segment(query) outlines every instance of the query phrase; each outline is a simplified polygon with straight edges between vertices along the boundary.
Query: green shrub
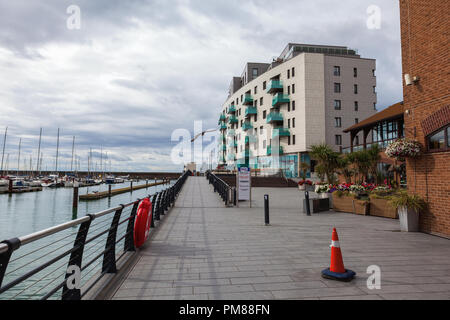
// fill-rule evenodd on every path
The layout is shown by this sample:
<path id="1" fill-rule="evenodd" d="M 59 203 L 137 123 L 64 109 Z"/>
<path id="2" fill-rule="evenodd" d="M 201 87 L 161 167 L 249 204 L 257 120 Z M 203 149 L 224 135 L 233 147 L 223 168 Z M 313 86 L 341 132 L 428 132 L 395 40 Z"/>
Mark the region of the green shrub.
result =
<path id="1" fill-rule="evenodd" d="M 405 189 L 394 194 L 389 197 L 389 203 L 392 207 L 397 209 L 401 207 L 406 207 L 414 210 L 418 213 L 426 208 L 426 203 L 420 196 L 416 195 L 409 195 L 407 191 Z"/>

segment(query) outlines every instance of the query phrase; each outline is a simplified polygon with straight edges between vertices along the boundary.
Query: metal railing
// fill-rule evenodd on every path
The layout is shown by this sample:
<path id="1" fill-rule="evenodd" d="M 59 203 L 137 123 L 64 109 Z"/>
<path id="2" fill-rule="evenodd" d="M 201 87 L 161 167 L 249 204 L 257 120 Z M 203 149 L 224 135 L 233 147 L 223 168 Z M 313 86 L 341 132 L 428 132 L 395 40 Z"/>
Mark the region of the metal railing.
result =
<path id="1" fill-rule="evenodd" d="M 191 172 L 187 171 L 171 186 L 162 191 L 141 199 L 96 213 L 88 214 L 84 217 L 25 236 L 2 241 L 0 245 L 0 299 L 47 299 L 80 300 L 107 274 L 113 274 L 117 272 L 117 263 L 128 254 L 136 251 L 134 244 L 134 232 L 135 220 L 139 203 L 144 199 L 149 198 L 152 203 L 152 218 L 151 229 L 157 226 L 154 221 L 160 221 L 161 217 L 174 203 L 184 183 Z"/>
<path id="2" fill-rule="evenodd" d="M 234 189 L 231 187 L 225 182 L 217 176 L 210 171 L 206 171 L 206 178 L 209 182 L 209 184 L 212 184 L 214 188 L 214 192 L 218 192 L 227 207 L 231 203 L 231 199 L 236 197 L 232 195 L 230 195 L 230 191 Z"/>

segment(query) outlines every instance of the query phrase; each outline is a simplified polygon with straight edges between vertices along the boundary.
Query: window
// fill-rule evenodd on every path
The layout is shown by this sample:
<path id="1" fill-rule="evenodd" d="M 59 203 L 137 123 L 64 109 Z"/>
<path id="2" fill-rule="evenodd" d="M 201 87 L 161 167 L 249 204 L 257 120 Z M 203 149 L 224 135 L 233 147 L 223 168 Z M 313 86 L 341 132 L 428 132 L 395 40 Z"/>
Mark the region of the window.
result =
<path id="1" fill-rule="evenodd" d="M 288 102 L 288 112 L 290 112 L 291 108 L 291 104 L 292 103 Z"/>
<path id="2" fill-rule="evenodd" d="M 257 114 L 255 114 L 254 116 L 254 120 L 256 123 L 257 119 Z"/>
<path id="3" fill-rule="evenodd" d="M 254 89 L 254 94 L 257 94 L 257 86 L 255 86 Z"/>
<path id="4" fill-rule="evenodd" d="M 257 77 L 258 75 L 258 69 L 257 68 L 253 68 L 252 71 L 252 73 L 253 79 Z"/>
<path id="5" fill-rule="evenodd" d="M 263 126 L 260 126 L 260 135 L 264 134 L 263 133 Z"/>
<path id="6" fill-rule="evenodd" d="M 237 99 L 236 97 L 236 105 L 238 105 L 239 101 L 238 97 Z"/>
<path id="7" fill-rule="evenodd" d="M 339 83 L 334 83 L 334 92 L 336 93 L 340 93 L 341 91 L 341 84 Z"/>
<path id="8" fill-rule="evenodd" d="M 263 143 L 263 148 L 266 148 L 266 140 L 264 140 Z"/>
<path id="9" fill-rule="evenodd" d="M 241 120 L 240 125 L 241 128 L 243 124 L 243 120 Z"/>
<path id="10" fill-rule="evenodd" d="M 295 69 L 293 66 L 291 72 L 293 78 L 295 75 Z"/>
<path id="11" fill-rule="evenodd" d="M 353 76 L 356 78 L 358 74 L 357 68 L 353 68 Z"/>
<path id="12" fill-rule="evenodd" d="M 375 78 L 376 75 L 375 74 L 375 69 L 372 69 L 372 74 Z"/>
<path id="13" fill-rule="evenodd" d="M 358 94 L 358 85 L 356 84 L 354 84 L 354 94 Z"/>
<path id="14" fill-rule="evenodd" d="M 373 93 L 376 93 L 376 86 L 373 86 Z"/>
<path id="15" fill-rule="evenodd" d="M 292 127 L 295 128 L 295 118 L 292 118 Z"/>
<path id="16" fill-rule="evenodd" d="M 254 107 L 257 107 L 257 103 L 258 101 L 259 100 L 255 99 L 253 105 L 254 103 Z"/>
<path id="17" fill-rule="evenodd" d="M 373 103 L 373 106 L 374 110 L 377 110 L 376 105 L 376 103 Z"/>
<path id="18" fill-rule="evenodd" d="M 243 95 L 241 95 L 241 103 L 243 100 Z"/>
<path id="19" fill-rule="evenodd" d="M 338 145 L 342 145 L 342 136 L 340 135 L 335 135 L 335 144 Z"/>
<path id="20" fill-rule="evenodd" d="M 266 90 L 266 81 L 264 81 L 263 84 L 263 90 Z"/>
<path id="21" fill-rule="evenodd" d="M 263 97 L 261 97 L 260 100 L 260 106 L 264 105 L 263 104 Z"/>
<path id="22" fill-rule="evenodd" d="M 295 139 L 295 135 L 293 135 L 292 138 L 292 144 L 295 145 L 296 144 Z"/>
<path id="23" fill-rule="evenodd" d="M 290 90 L 290 86 L 288 86 L 288 95 L 290 95 L 291 91 Z"/>
<path id="24" fill-rule="evenodd" d="M 355 101 L 354 104 L 354 110 L 357 111 L 358 111 L 359 107 L 358 105 L 358 101 Z"/>
<path id="25" fill-rule="evenodd" d="M 334 100 L 334 109 L 337 110 L 341 110 L 341 100 Z"/>
<path id="26" fill-rule="evenodd" d="M 428 150 L 433 151 L 439 151 L 450 150 L 450 126 L 448 126 L 431 135 L 427 138 L 427 140 Z"/>
<path id="27" fill-rule="evenodd" d="M 238 111 L 239 117 L 241 114 L 241 109 L 239 109 L 239 113 Z"/>
<path id="28" fill-rule="evenodd" d="M 292 137 L 288 136 L 288 145 L 292 144 L 291 143 L 291 139 L 290 138 Z"/>
<path id="29" fill-rule="evenodd" d="M 335 127 L 339 128 L 340 126 L 341 128 L 341 117 L 335 117 Z"/>
<path id="30" fill-rule="evenodd" d="M 266 119 L 266 110 L 264 110 L 263 113 L 263 119 Z"/>
<path id="31" fill-rule="evenodd" d="M 357 118 L 355 118 L 355 123 L 356 125 L 359 121 L 359 119 Z"/>
<path id="32" fill-rule="evenodd" d="M 355 136 L 355 145 L 359 145 L 359 136 Z"/>
<path id="33" fill-rule="evenodd" d="M 287 78 L 290 79 L 290 70 L 287 70 Z"/>
<path id="34" fill-rule="evenodd" d="M 292 94 L 296 93 L 295 92 L 295 84 L 292 84 Z"/>
<path id="35" fill-rule="evenodd" d="M 292 111 L 295 111 L 295 101 L 292 101 Z"/>
<path id="36" fill-rule="evenodd" d="M 340 66 L 334 66 L 334 76 L 340 76 Z"/>
<path id="37" fill-rule="evenodd" d="M 290 119 L 288 119 L 288 128 L 290 128 Z"/>

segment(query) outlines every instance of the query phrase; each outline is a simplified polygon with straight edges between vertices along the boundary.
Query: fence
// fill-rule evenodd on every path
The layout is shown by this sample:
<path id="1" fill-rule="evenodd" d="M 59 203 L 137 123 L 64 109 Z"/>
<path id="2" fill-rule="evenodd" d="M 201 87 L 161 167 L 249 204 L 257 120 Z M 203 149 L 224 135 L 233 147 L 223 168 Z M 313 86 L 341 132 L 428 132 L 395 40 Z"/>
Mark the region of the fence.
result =
<path id="1" fill-rule="evenodd" d="M 206 178 L 209 182 L 209 184 L 212 184 L 214 188 L 214 192 L 218 192 L 225 204 L 226 205 L 232 204 L 231 203 L 231 199 L 233 199 L 234 206 L 236 201 L 235 188 L 230 187 L 229 185 L 210 171 L 206 171 Z M 229 193 L 233 190 L 233 194 Z"/>
<path id="2" fill-rule="evenodd" d="M 133 202 L 99 212 L 41 231 L 23 237 L 6 240 L 0 243 L 0 299 L 47 299 L 80 300 L 107 274 L 113 274 L 117 272 L 118 261 L 123 262 L 125 256 L 136 251 L 134 244 L 134 228 L 138 205 L 144 199 L 138 199 Z M 152 201 L 152 213 L 153 217 L 151 227 L 155 229 L 155 221 L 160 221 L 161 217 L 174 203 L 184 183 L 191 172 L 187 171 L 170 187 L 162 191 L 147 197 Z"/>

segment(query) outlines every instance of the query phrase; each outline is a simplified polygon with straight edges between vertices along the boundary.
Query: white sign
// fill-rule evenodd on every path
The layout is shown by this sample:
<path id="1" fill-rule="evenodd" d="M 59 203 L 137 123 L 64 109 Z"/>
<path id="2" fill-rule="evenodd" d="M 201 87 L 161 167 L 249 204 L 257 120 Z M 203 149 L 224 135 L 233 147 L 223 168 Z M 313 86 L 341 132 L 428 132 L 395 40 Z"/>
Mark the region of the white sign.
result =
<path id="1" fill-rule="evenodd" d="M 250 174 L 250 169 L 246 167 L 240 167 L 238 171 L 238 200 L 250 200 L 251 179 Z"/>

